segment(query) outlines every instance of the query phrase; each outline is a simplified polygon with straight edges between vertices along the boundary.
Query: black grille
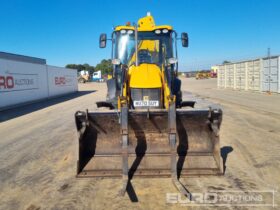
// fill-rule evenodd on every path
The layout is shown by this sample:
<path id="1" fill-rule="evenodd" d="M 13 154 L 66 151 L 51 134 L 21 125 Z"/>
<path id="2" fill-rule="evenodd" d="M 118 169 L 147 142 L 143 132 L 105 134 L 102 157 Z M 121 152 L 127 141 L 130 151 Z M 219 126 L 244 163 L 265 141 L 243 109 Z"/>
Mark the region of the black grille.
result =
<path id="1" fill-rule="evenodd" d="M 160 108 L 162 107 L 161 98 L 161 89 L 159 88 L 146 88 L 148 89 L 140 88 L 131 88 L 131 92 L 132 106 L 134 101 L 143 101 L 145 96 L 148 96 L 149 99 L 147 100 L 154 101 L 159 101 L 159 106 L 155 107 L 150 107 L 153 108 Z M 134 107 L 137 108 L 148 108 L 146 107 Z"/>

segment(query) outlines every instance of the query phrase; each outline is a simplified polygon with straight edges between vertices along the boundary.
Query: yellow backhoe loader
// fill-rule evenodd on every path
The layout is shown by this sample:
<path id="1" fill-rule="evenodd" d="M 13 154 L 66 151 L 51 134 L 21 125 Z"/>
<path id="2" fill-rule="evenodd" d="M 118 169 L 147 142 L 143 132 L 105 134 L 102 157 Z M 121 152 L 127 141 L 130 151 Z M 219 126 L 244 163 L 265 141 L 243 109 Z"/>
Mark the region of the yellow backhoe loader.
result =
<path id="1" fill-rule="evenodd" d="M 182 101 L 181 82 L 177 77 L 178 66 L 177 57 L 177 40 L 181 40 L 183 47 L 188 47 L 188 33 L 182 33 L 180 39 L 170 25 L 156 25 L 152 16 L 148 13 L 147 16 L 140 19 L 137 24 L 131 26 L 130 24 L 115 27 L 110 39 L 105 34 L 101 34 L 99 42 L 101 48 L 105 48 L 107 40 L 112 41 L 113 78 L 107 81 L 108 92 L 106 101 L 97 102 L 97 108 L 104 107 L 95 111 L 79 111 L 75 113 L 76 124 L 79 136 L 79 157 L 77 165 L 77 177 L 122 177 L 123 183 L 120 193 L 125 194 L 129 180 L 134 176 L 151 177 L 171 177 L 175 185 L 183 194 L 188 193 L 179 181 L 179 177 L 199 175 L 215 175 L 222 174 L 222 169 L 220 157 L 219 130 L 222 118 L 222 111 L 218 109 L 208 109 L 202 110 L 194 108 L 195 101 Z"/>

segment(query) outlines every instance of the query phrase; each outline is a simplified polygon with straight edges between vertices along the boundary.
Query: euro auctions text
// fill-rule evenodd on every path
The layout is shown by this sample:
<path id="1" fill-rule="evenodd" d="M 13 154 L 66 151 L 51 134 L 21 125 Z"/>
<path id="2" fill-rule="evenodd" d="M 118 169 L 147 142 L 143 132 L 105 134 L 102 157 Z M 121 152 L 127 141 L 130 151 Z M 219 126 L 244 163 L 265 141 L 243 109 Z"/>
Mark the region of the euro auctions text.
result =
<path id="1" fill-rule="evenodd" d="M 166 203 L 171 204 L 185 206 L 224 206 L 257 207 L 278 207 L 274 199 L 277 192 L 273 190 L 269 191 L 216 191 L 202 192 L 204 193 L 199 192 L 195 192 L 186 197 L 179 193 L 166 193 Z"/>

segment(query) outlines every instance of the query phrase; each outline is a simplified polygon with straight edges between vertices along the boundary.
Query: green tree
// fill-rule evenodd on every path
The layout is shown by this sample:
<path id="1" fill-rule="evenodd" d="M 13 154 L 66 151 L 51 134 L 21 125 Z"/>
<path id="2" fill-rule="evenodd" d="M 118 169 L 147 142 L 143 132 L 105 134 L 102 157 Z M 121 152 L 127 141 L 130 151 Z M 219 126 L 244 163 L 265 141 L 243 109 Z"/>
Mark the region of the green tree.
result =
<path id="1" fill-rule="evenodd" d="M 89 71 L 90 75 L 92 75 L 95 70 L 95 67 L 90 65 L 86 63 L 84 64 L 83 65 L 85 69 L 85 70 Z"/>
<path id="2" fill-rule="evenodd" d="M 76 69 L 76 64 L 68 64 L 64 67 L 72 69 Z"/>
<path id="3" fill-rule="evenodd" d="M 91 66 L 91 65 L 87 63 L 81 64 L 68 64 L 65 66 L 66 68 L 75 69 L 79 72 L 83 70 L 85 70 L 89 71 L 90 75 L 92 75 L 94 71 L 101 70 L 102 74 L 112 74 L 112 71 L 113 67 L 111 61 L 111 59 L 105 60 L 107 59 L 103 59 L 100 63 L 95 66 L 97 67 Z"/>
<path id="4" fill-rule="evenodd" d="M 224 63 L 222 64 L 227 64 L 232 62 L 226 60 L 222 62 Z"/>
<path id="5" fill-rule="evenodd" d="M 73 69 L 79 70 L 77 71 L 79 72 L 83 70 L 85 70 L 89 71 L 90 75 L 92 75 L 95 69 L 95 67 L 90 65 L 86 63 L 84 64 L 68 64 L 64 67 L 68 68 Z"/>
<path id="6" fill-rule="evenodd" d="M 113 65 L 112 64 L 111 59 L 105 60 L 107 59 L 103 59 L 100 63 L 96 65 L 95 70 L 98 71 L 96 70 L 101 70 L 102 74 L 112 74 Z"/>

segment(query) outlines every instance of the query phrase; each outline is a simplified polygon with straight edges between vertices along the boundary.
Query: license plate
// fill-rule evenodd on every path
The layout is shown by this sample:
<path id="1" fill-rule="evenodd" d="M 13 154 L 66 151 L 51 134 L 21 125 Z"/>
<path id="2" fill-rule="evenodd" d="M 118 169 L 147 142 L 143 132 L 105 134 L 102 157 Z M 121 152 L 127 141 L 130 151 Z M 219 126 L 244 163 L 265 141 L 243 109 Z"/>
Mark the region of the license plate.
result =
<path id="1" fill-rule="evenodd" d="M 134 101 L 134 107 L 139 107 L 148 106 L 155 107 L 159 106 L 159 101 L 151 100 L 147 101 Z"/>

